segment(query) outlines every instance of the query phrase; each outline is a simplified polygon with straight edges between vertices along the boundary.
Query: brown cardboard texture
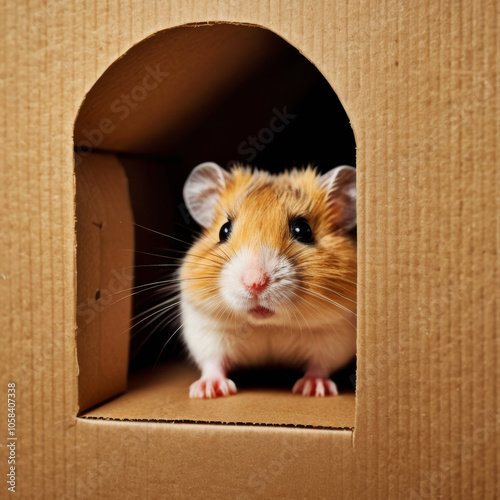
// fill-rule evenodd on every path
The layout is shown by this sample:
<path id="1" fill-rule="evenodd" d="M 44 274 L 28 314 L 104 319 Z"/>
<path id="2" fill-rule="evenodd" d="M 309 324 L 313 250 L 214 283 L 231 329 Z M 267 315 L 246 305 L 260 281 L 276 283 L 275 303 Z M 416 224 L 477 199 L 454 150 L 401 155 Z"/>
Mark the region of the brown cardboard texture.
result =
<path id="1" fill-rule="evenodd" d="M 481 0 L 472 6 L 426 1 L 404 7 L 392 0 L 383 5 L 321 1 L 264 3 L 226 2 L 146 3 L 4 4 L 1 55 L 4 62 L 1 134 L 3 140 L 1 264 L 3 345 L 0 372 L 11 419 L 0 450 L 0 464 L 9 481 L 2 488 L 14 488 L 21 498 L 415 498 L 495 498 L 500 496 L 499 407 L 499 209 L 498 8 L 493 0 Z M 133 351 L 143 340 L 130 319 L 152 305 L 129 289 L 151 279 L 158 249 L 180 250 L 182 245 L 150 231 L 186 237 L 180 226 L 190 226 L 180 195 L 187 173 L 200 161 L 246 161 L 273 170 L 313 161 L 322 169 L 356 160 L 358 190 L 358 340 L 356 394 L 345 389 L 338 398 L 308 399 L 289 395 L 289 388 L 257 383 L 243 387 L 237 396 L 213 401 L 189 401 L 186 388 L 198 374 L 180 358 L 173 339 L 159 355 L 167 337 L 153 338 L 129 366 L 129 341 Z M 280 118 L 284 127 L 271 136 L 260 133 Z"/>
<path id="2" fill-rule="evenodd" d="M 133 236 L 132 215 L 129 204 L 127 180 L 121 167 L 113 157 L 94 154 L 84 158 L 76 168 L 76 226 L 78 258 L 77 263 L 77 334 L 79 381 L 79 406 L 86 409 L 126 390 L 129 340 L 128 333 L 131 314 L 131 299 L 129 291 L 133 284 Z"/>

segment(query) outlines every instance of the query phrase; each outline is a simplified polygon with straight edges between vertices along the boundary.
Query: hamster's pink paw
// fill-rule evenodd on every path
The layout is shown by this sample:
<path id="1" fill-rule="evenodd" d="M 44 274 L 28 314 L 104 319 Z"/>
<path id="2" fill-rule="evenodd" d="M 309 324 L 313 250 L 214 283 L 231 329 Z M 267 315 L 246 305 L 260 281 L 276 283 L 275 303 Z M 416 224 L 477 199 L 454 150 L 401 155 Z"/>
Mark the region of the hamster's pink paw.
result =
<path id="1" fill-rule="evenodd" d="M 307 376 L 305 376 L 298 380 L 293 387 L 292 393 L 297 394 L 301 394 L 304 396 L 317 396 L 321 397 L 338 395 L 338 390 L 336 384 L 331 380 L 326 378 Z"/>
<path id="2" fill-rule="evenodd" d="M 189 398 L 202 399 L 207 399 L 231 395 L 237 393 L 237 388 L 233 381 L 222 376 L 214 376 L 203 378 L 203 377 L 190 385 Z"/>

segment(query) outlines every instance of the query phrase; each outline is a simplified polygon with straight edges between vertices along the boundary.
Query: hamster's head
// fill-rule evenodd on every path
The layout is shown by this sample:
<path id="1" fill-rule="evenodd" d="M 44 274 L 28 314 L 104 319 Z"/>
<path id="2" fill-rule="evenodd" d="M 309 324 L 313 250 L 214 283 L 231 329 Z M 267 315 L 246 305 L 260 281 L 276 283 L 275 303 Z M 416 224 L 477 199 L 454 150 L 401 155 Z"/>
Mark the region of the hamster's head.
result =
<path id="1" fill-rule="evenodd" d="M 349 233 L 356 226 L 356 200 L 355 169 L 347 166 L 336 167 L 322 176 L 310 167 L 274 175 L 244 167 L 235 167 L 230 173 L 214 163 L 203 163 L 192 171 L 184 187 L 184 200 L 191 215 L 203 228 L 201 235 L 188 252 L 180 271 L 181 291 L 183 298 L 224 324 L 246 320 L 252 323 L 282 325 L 292 324 L 308 327 L 331 322 L 356 311 L 356 245 Z"/>

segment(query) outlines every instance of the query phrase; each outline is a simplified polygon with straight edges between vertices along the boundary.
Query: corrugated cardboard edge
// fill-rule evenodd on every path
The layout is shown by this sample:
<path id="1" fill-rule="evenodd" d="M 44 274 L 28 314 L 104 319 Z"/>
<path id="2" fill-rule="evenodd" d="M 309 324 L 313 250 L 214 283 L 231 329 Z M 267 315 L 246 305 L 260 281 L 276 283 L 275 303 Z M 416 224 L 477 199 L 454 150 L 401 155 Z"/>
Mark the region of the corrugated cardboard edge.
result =
<path id="1" fill-rule="evenodd" d="M 239 426 L 272 427 L 276 427 L 300 429 L 334 430 L 337 431 L 347 431 L 352 432 L 355 428 L 320 426 L 295 424 L 281 423 L 266 423 L 247 421 L 249 422 L 239 421 L 223 421 L 201 420 L 196 420 L 158 419 L 153 419 L 149 418 L 139 419 L 132 419 L 125 418 L 123 419 L 107 417 L 99 417 L 87 416 L 84 414 L 79 416 L 79 418 L 90 420 L 99 420 L 119 422 L 143 422 L 158 423 L 181 424 L 193 424 Z"/>

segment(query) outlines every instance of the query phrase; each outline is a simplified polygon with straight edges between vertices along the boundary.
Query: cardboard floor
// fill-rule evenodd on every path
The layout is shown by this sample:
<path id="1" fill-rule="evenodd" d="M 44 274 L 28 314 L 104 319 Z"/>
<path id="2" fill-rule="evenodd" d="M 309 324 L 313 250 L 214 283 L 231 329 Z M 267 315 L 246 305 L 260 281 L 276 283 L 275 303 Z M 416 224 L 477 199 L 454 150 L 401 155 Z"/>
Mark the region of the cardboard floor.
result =
<path id="1" fill-rule="evenodd" d="M 146 370 L 131 377 L 128 392 L 82 414 L 82 418 L 137 421 L 202 423 L 248 425 L 294 426 L 303 427 L 352 430 L 354 426 L 355 406 L 355 396 L 353 392 L 347 392 L 335 397 L 319 398 L 304 398 L 299 395 L 293 395 L 288 388 L 239 388 L 239 393 L 231 397 L 208 400 L 193 400 L 188 397 L 189 385 L 198 378 L 198 371 L 177 361 Z"/>

